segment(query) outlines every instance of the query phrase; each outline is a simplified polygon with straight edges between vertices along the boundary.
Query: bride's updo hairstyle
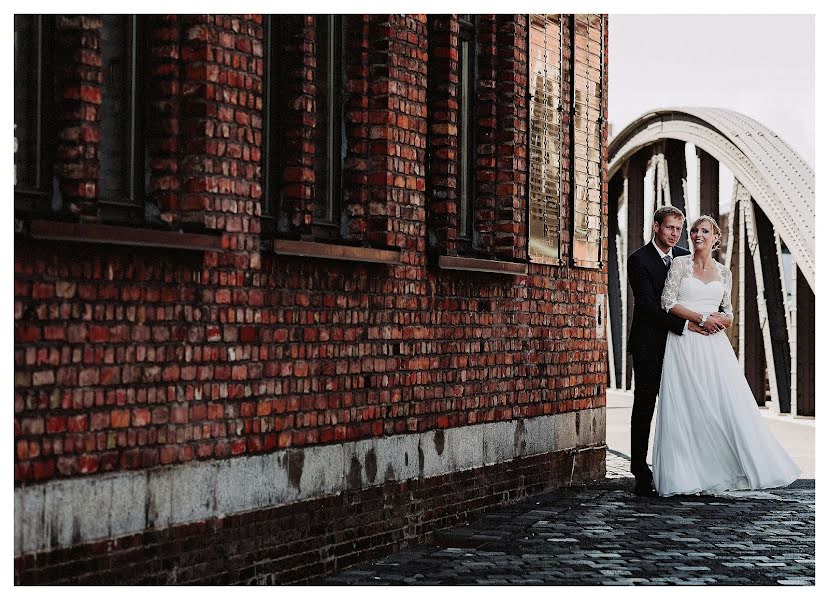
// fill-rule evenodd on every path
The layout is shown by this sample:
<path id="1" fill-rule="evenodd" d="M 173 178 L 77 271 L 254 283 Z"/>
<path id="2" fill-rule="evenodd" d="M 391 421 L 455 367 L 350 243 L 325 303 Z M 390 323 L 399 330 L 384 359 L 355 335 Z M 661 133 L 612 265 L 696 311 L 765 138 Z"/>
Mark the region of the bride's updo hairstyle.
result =
<path id="1" fill-rule="evenodd" d="M 707 221 L 712 225 L 712 230 L 717 237 L 712 247 L 712 252 L 718 250 L 720 247 L 720 241 L 722 237 L 721 229 L 716 220 L 713 216 L 709 215 L 700 215 L 694 222 L 692 226 L 689 230 L 697 227 L 697 225 L 703 221 Z"/>

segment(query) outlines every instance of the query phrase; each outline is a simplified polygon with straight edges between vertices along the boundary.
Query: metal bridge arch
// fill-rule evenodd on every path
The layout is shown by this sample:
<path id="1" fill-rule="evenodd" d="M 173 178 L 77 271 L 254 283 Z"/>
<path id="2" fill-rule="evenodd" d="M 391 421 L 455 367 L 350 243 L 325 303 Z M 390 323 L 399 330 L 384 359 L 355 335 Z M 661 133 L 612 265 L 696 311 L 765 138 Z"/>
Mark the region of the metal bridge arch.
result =
<path id="1" fill-rule="evenodd" d="M 723 163 L 736 177 L 732 208 L 727 221 L 728 244 L 722 257 L 735 275 L 732 296 L 738 300 L 738 325 L 728 332 L 756 397 L 769 390 L 773 408 L 780 412 L 814 416 L 815 179 L 813 169 L 784 141 L 771 130 L 750 117 L 726 108 L 667 108 L 647 112 L 628 125 L 610 143 L 608 152 L 609 210 L 609 355 L 612 387 L 629 388 L 632 370 L 625 354 L 632 296 L 626 282 L 625 257 L 646 241 L 648 223 L 644 216 L 644 174 L 650 169 L 654 205 L 673 204 L 687 212 L 684 154 L 685 142 L 695 145 L 700 166 L 700 213 L 719 214 L 719 163 Z M 783 279 L 782 247 L 792 254 L 794 276 L 790 285 Z M 625 206 L 627 217 L 621 228 L 616 216 L 619 206 Z M 619 234 L 623 238 L 620 246 L 614 242 Z M 752 354 L 759 345 L 759 357 Z"/>

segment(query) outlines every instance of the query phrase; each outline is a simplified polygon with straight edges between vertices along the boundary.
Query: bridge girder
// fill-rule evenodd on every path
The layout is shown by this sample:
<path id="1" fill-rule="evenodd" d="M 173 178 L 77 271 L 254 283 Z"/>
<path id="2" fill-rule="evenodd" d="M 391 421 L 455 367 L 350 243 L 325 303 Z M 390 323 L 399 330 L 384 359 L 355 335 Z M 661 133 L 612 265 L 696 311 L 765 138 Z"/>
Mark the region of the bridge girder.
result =
<path id="1" fill-rule="evenodd" d="M 753 119 L 733 110 L 714 108 L 668 108 L 649 112 L 638 118 L 617 135 L 610 143 L 608 177 L 612 178 L 622 166 L 640 149 L 664 140 L 675 139 L 694 144 L 728 167 L 735 177 L 748 191 L 768 218 L 789 249 L 813 291 L 815 287 L 815 179 L 813 169 L 789 146 L 772 131 Z"/>
<path id="2" fill-rule="evenodd" d="M 649 237 L 649 228 L 643 220 L 648 198 L 660 205 L 661 194 L 671 193 L 663 199 L 686 210 L 682 181 L 685 171 L 684 142 L 689 142 L 697 148 L 701 210 L 718 216 L 718 162 L 727 165 L 736 180 L 728 224 L 725 262 L 734 274 L 733 298 L 737 300 L 738 322 L 728 334 L 759 404 L 764 404 L 768 389 L 772 410 L 797 415 L 814 415 L 815 190 L 813 170 L 799 155 L 773 132 L 751 118 L 731 110 L 711 108 L 669 108 L 645 113 L 624 129 L 609 144 L 609 251 L 615 250 L 619 269 L 609 269 L 609 341 L 614 359 L 609 365 L 616 385 L 629 389 L 632 373 L 625 353 L 625 320 L 633 299 L 625 290 L 624 257 Z M 785 282 L 782 243 L 794 259 L 790 285 Z M 645 195 L 644 176 L 651 165 L 654 188 Z M 622 201 L 626 205 L 623 227 L 616 219 Z M 658 183 L 660 168 L 664 176 L 666 157 L 668 177 Z"/>

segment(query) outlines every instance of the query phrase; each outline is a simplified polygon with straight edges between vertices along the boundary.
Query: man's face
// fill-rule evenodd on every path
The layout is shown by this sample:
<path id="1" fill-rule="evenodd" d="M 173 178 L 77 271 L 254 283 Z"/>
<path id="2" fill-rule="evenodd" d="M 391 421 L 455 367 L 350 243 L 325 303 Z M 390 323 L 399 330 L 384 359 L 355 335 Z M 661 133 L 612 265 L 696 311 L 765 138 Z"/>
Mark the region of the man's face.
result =
<path id="1" fill-rule="evenodd" d="M 669 248 L 674 246 L 679 240 L 682 231 L 684 220 L 676 215 L 668 215 L 663 220 L 661 224 L 654 222 L 653 227 L 653 233 L 658 245 Z"/>

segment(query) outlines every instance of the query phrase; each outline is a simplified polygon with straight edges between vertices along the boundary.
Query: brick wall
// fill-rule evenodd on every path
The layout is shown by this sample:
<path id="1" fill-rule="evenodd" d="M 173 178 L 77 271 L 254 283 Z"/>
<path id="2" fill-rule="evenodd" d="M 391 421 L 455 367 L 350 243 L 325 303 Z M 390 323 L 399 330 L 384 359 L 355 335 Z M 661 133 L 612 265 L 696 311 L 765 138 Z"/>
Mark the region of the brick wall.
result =
<path id="1" fill-rule="evenodd" d="M 446 163 L 454 118 L 452 81 L 432 94 L 432 78 L 452 69 L 454 17 L 432 27 L 424 15 L 349 15 L 345 96 L 347 152 L 343 179 L 347 242 L 400 249 L 400 264 L 388 265 L 275 255 L 261 229 L 264 67 L 262 16 L 190 15 L 149 18 L 150 66 L 149 193 L 166 222 L 220 236 L 222 250 L 203 251 L 33 239 L 24 233 L 15 238 L 15 355 L 14 404 L 16 493 L 58 482 L 161 469 L 312 447 L 600 409 L 604 406 L 606 349 L 596 325 L 595 298 L 606 291 L 606 271 L 532 264 L 524 276 L 441 270 L 433 258 L 454 248 L 455 177 Z M 82 535 L 45 551 L 16 552 L 15 573 L 18 581 L 105 581 L 140 566 L 148 581 L 218 581 L 293 581 L 311 578 L 314 569 L 287 574 L 309 559 L 323 572 L 402 544 L 423 540 L 434 527 L 446 525 L 509 498 L 566 482 L 573 467 L 559 447 L 538 456 L 481 466 L 475 471 L 362 487 L 334 500 L 309 499 L 219 521 L 202 520 L 160 532 L 133 534 L 122 542 L 85 542 Z M 479 127 L 480 228 L 492 258 L 525 261 L 527 160 L 526 16 L 481 16 L 482 76 L 491 92 L 482 96 Z M 58 36 L 64 57 L 74 57 L 59 78 L 58 177 L 64 194 L 88 221 L 95 221 L 96 134 L 100 76 L 95 69 L 96 18 L 60 18 Z M 285 18 L 286 79 L 283 87 L 286 164 L 270 201 L 280 203 L 280 234 L 308 237 L 313 211 L 314 16 Z M 222 550 L 194 563 L 187 576 L 169 574 L 186 566 L 163 554 L 185 539 L 194 553 L 210 539 L 233 546 L 264 518 L 274 539 L 295 527 L 296 545 L 273 542 L 274 557 L 250 572 L 251 553 Z M 324 505 L 333 512 L 324 535 L 301 530 L 295 519 Z M 576 463 L 579 481 L 603 475 L 603 458 Z M 387 527 L 370 511 L 379 493 L 397 516 Z M 331 549 L 353 539 L 362 539 L 359 553 Z M 457 498 L 444 501 L 437 491 L 448 484 Z M 427 156 L 427 127 L 435 152 Z M 71 133 L 82 116 L 81 138 Z M 406 531 L 405 518 L 418 526 Z"/>

